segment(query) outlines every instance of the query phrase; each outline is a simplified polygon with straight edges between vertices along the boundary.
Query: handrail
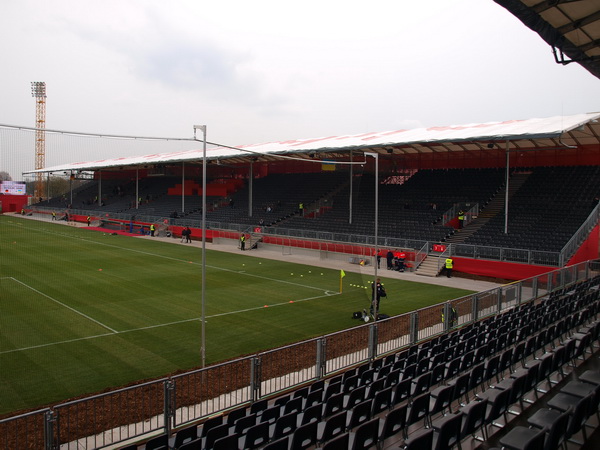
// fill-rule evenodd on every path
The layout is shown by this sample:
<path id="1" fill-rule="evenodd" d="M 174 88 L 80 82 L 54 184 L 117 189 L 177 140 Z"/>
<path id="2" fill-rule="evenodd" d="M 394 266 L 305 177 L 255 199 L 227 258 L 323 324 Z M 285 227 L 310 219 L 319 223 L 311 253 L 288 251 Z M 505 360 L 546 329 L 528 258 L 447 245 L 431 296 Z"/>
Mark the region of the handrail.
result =
<path id="1" fill-rule="evenodd" d="M 437 274 L 439 274 L 441 269 L 440 268 L 441 261 L 445 261 L 447 257 L 451 256 L 452 252 L 453 244 L 449 244 L 439 256 L 437 263 Z"/>
<path id="2" fill-rule="evenodd" d="M 600 202 L 592 211 L 589 216 L 563 247 L 560 252 L 559 263 L 561 267 L 565 265 L 568 261 L 567 261 L 575 252 L 579 246 L 585 239 L 600 220 Z"/>
<path id="3" fill-rule="evenodd" d="M 415 255 L 415 259 L 413 271 L 418 269 L 418 268 L 422 263 L 428 255 L 429 243 L 427 241 Z"/>

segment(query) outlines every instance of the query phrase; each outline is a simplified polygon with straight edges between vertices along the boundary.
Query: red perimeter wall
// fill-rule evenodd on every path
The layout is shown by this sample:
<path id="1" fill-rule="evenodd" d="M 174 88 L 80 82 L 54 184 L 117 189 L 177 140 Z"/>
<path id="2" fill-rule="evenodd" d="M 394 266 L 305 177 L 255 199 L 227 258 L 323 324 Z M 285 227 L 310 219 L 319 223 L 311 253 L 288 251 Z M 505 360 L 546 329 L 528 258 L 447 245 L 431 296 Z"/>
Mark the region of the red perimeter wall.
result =
<path id="1" fill-rule="evenodd" d="M 594 228 L 590 234 L 588 238 L 580 247 L 573 257 L 569 260 L 568 265 L 573 265 L 587 260 L 596 259 L 600 257 L 600 225 L 597 224 Z"/>
<path id="2" fill-rule="evenodd" d="M 3 205 L 0 209 L 0 213 L 12 212 L 16 212 L 20 211 L 27 206 L 28 199 L 28 195 L 0 195 L 0 203 Z"/>

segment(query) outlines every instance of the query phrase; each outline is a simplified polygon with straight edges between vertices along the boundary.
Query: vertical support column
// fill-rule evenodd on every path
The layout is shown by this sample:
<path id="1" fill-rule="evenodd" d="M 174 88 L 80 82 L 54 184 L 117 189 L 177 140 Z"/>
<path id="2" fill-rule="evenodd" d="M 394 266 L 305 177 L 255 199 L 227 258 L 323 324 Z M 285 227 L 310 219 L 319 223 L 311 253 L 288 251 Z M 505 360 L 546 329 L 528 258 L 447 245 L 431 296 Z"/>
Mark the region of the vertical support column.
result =
<path id="1" fill-rule="evenodd" d="M 350 169 L 349 173 L 350 177 L 349 182 L 350 186 L 349 201 L 349 216 L 348 223 L 352 225 L 353 217 L 353 166 L 354 165 L 350 164 Z M 350 154 L 350 162 L 352 162 L 353 158 L 353 152 L 351 149 Z"/>
<path id="2" fill-rule="evenodd" d="M 374 323 L 369 326 L 369 331 L 368 354 L 368 359 L 371 361 L 377 357 L 378 333 L 378 329 L 377 324 Z"/>
<path id="3" fill-rule="evenodd" d="M 250 162 L 249 173 L 249 177 L 248 182 L 249 186 L 248 211 L 248 217 L 253 217 L 253 161 Z"/>
<path id="4" fill-rule="evenodd" d="M 316 378 L 320 379 L 326 375 L 326 364 L 327 360 L 326 355 L 326 338 L 321 338 L 316 341 L 317 348 L 317 352 L 316 357 L 317 355 L 316 366 Z"/>
<path id="5" fill-rule="evenodd" d="M 585 263 L 585 274 L 584 279 L 586 280 L 590 278 L 590 261 L 589 261 Z"/>
<path id="6" fill-rule="evenodd" d="M 450 331 L 451 325 L 450 314 L 451 310 L 451 306 L 449 302 L 445 302 L 443 306 L 443 310 L 442 315 L 443 313 L 442 321 L 443 329 L 444 333 L 448 333 Z"/>
<path id="7" fill-rule="evenodd" d="M 44 446 L 45 450 L 53 450 L 56 448 L 54 440 L 55 432 L 55 425 L 57 421 L 56 417 L 53 411 L 50 410 L 45 413 L 44 418 Z"/>
<path id="8" fill-rule="evenodd" d="M 139 168 L 136 168 L 136 187 L 135 204 L 135 208 L 138 209 L 139 207 Z"/>
<path id="9" fill-rule="evenodd" d="M 260 355 L 251 359 L 251 401 L 254 402 L 261 398 L 261 386 L 262 382 L 261 377 L 261 360 Z"/>
<path id="10" fill-rule="evenodd" d="M 69 181 L 70 199 L 69 203 L 72 205 L 73 203 L 73 182 L 74 176 L 72 171 L 70 172 Z"/>
<path id="11" fill-rule="evenodd" d="M 478 321 L 479 317 L 479 298 L 477 294 L 474 294 L 472 298 L 472 322 L 474 323 Z"/>
<path id="12" fill-rule="evenodd" d="M 534 277 L 532 281 L 532 298 L 535 299 L 538 297 L 538 277 Z"/>
<path id="13" fill-rule="evenodd" d="M 499 287 L 497 290 L 497 313 L 500 313 L 502 310 L 502 304 L 503 292 L 502 287 Z"/>
<path id="14" fill-rule="evenodd" d="M 506 170 L 505 193 L 505 210 L 504 233 L 508 235 L 508 229 L 509 193 L 510 166 L 509 142 L 507 139 L 506 144 Z"/>
<path id="15" fill-rule="evenodd" d="M 182 207 L 182 212 L 185 213 L 185 162 L 182 162 Z"/>
<path id="16" fill-rule="evenodd" d="M 165 381 L 164 386 L 164 428 L 167 435 L 170 435 L 171 431 L 173 428 L 173 424 L 175 409 L 175 386 L 173 381 L 169 379 Z"/>
<path id="17" fill-rule="evenodd" d="M 100 206 L 101 206 L 102 198 L 102 172 L 100 169 L 98 172 L 98 201 L 97 205 Z"/>
<path id="18" fill-rule="evenodd" d="M 410 344 L 413 345 L 418 341 L 418 314 L 415 310 L 415 312 L 411 313 L 410 320 Z"/>

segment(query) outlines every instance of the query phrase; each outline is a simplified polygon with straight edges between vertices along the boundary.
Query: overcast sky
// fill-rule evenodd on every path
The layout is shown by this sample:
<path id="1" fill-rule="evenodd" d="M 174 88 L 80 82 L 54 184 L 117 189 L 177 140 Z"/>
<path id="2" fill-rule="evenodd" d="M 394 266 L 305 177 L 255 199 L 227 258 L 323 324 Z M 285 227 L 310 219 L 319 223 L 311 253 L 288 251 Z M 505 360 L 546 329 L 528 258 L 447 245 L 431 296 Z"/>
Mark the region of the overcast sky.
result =
<path id="1" fill-rule="evenodd" d="M 35 126 L 35 102 L 31 95 L 31 81 L 47 82 L 47 129 L 146 136 L 192 137 L 194 124 L 207 124 L 209 141 L 235 145 L 366 132 L 567 115 L 600 110 L 600 81 L 578 65 L 560 66 L 555 63 L 550 48 L 542 39 L 492 0 L 374 0 L 370 2 L 347 0 L 263 1 L 139 0 L 1 0 L 0 5 L 0 34 L 2 66 L 0 73 L 0 124 Z M 15 163 L 13 156 L 0 149 L 0 170 Z M 33 151 L 27 168 L 33 166 Z"/>

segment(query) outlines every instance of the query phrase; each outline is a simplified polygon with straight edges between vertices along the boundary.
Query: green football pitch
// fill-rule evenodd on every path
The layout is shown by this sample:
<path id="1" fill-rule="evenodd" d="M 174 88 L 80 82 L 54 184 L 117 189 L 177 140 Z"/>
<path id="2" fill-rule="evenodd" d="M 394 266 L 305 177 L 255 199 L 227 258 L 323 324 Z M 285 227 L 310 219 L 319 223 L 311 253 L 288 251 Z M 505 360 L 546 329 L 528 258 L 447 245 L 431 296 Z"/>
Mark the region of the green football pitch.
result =
<path id="1" fill-rule="evenodd" d="M 197 367 L 201 365 L 201 301 L 202 255 L 199 246 L 173 245 L 148 239 L 106 234 L 96 231 L 11 216 L 0 216 L 0 414 L 47 405 L 69 398 Z M 205 302 L 207 364 L 234 358 L 359 325 L 351 313 L 369 307 L 371 274 L 345 272 L 343 293 L 339 293 L 340 272 L 336 270 L 215 251 L 207 251 Z M 381 312 L 395 315 L 472 293 L 465 290 L 383 278 L 389 297 L 382 301 Z"/>

